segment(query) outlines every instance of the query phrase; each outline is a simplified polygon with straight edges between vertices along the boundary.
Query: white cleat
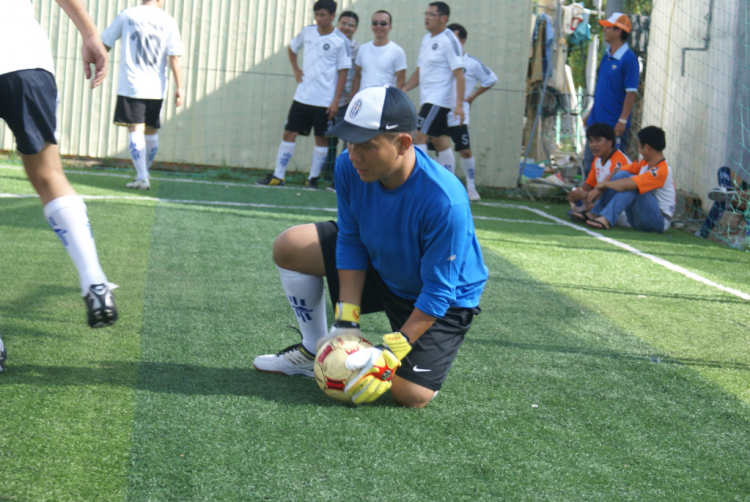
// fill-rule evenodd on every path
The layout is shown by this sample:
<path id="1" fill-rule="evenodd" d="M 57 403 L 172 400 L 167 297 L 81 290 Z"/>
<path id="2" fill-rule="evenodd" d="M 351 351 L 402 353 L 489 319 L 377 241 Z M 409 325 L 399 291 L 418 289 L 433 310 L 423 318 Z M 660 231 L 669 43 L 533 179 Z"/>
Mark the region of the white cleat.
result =
<path id="1" fill-rule="evenodd" d="M 143 190 L 150 190 L 150 181 L 147 179 L 140 179 L 136 178 L 131 182 L 126 184 L 127 188 Z"/>
<path id="2" fill-rule="evenodd" d="M 475 202 L 480 200 L 481 198 L 476 189 L 474 188 L 467 188 L 468 197 L 470 201 L 471 202 Z"/>
<path id="3" fill-rule="evenodd" d="M 301 375 L 309 377 L 314 377 L 314 355 L 310 353 L 300 343 L 286 348 L 277 354 L 272 354 L 259 356 L 254 359 L 253 364 L 254 368 L 260 372 L 272 373 L 290 375 Z"/>

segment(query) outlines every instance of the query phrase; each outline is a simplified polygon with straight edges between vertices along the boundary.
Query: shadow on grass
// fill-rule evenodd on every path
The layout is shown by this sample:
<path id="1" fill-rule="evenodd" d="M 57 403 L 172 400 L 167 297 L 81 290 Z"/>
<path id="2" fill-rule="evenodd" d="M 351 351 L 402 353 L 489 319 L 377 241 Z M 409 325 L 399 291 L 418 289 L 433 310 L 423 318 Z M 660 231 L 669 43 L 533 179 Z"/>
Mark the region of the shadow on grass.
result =
<path id="1" fill-rule="evenodd" d="M 82 386 L 101 385 L 133 387 L 139 391 L 162 394 L 201 395 L 213 396 L 228 395 L 252 397 L 292 405 L 339 405 L 320 391 L 314 379 L 301 376 L 290 377 L 281 375 L 261 373 L 251 368 L 216 368 L 187 364 L 160 362 L 144 362 L 102 361 L 98 367 L 53 366 L 37 365 L 9 365 L 4 376 L 7 384 L 44 387 L 59 386 Z M 138 381 L 133 383 L 133 374 L 137 371 Z"/>
<path id="2" fill-rule="evenodd" d="M 747 306 L 748 302 L 740 298 L 729 296 L 729 293 L 725 293 L 717 290 L 715 295 L 671 294 L 658 293 L 649 290 L 645 287 L 635 291 L 628 291 L 621 288 L 612 288 L 601 286 L 587 286 L 578 284 L 545 282 L 545 285 L 554 289 L 572 289 L 578 291 L 585 291 L 635 297 L 644 296 L 651 298 L 659 298 L 690 301 L 717 303 L 735 304 L 743 306 Z M 538 281 L 532 280 L 516 279 L 494 276 L 490 276 L 489 280 L 504 283 L 509 283 L 534 287 L 538 285 Z"/>
<path id="3" fill-rule="evenodd" d="M 573 347 L 556 346 L 541 344 L 512 342 L 504 340 L 493 340 L 472 338 L 468 337 L 464 342 L 465 345 L 490 345 L 522 350 L 539 351 L 561 354 L 570 354 L 615 360 L 626 360 L 640 362 L 649 362 L 657 364 L 666 364 L 746 371 L 750 371 L 750 364 L 741 362 L 721 361 L 713 361 L 704 359 L 675 357 L 670 357 L 661 355 L 643 356 L 629 353 Z"/>

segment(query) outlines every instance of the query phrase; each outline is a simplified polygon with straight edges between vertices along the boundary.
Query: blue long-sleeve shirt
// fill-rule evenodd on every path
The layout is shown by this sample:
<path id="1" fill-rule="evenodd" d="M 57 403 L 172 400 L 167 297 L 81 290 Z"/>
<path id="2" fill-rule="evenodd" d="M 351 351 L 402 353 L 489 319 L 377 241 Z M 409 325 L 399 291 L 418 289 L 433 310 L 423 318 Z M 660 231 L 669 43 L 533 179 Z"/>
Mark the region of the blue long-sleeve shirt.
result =
<path id="1" fill-rule="evenodd" d="M 477 308 L 489 272 L 483 262 L 481 249 L 475 234 L 467 193 L 457 178 L 416 148 L 416 163 L 413 171 L 405 183 L 393 190 L 384 189 L 379 182 L 365 183 L 360 178 L 348 157 L 347 149 L 337 158 L 335 168 L 335 183 L 338 201 L 338 234 L 336 256 L 338 269 L 351 270 L 367 270 L 370 261 L 392 293 L 405 299 L 416 300 L 415 307 L 427 314 L 439 318 L 443 316 L 449 307 Z"/>

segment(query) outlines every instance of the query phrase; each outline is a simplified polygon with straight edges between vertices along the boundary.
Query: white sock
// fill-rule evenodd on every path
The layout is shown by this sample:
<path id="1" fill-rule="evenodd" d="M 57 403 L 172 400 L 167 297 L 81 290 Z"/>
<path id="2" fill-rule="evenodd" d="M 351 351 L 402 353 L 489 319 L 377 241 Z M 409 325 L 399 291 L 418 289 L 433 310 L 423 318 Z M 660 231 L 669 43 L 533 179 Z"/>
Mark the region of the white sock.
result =
<path id="1" fill-rule="evenodd" d="M 475 189 L 475 159 L 472 155 L 472 157 L 468 159 L 462 158 L 461 161 L 462 167 L 466 176 L 467 183 L 467 187 L 470 188 Z"/>
<path id="2" fill-rule="evenodd" d="M 326 334 L 328 329 L 327 324 L 323 278 L 281 268 L 277 266 L 281 279 L 282 286 L 291 306 L 295 313 L 303 339 L 301 344 L 312 354 L 316 354 L 315 347 L 318 340 Z"/>
<path id="3" fill-rule="evenodd" d="M 275 176 L 280 179 L 284 179 L 287 167 L 294 154 L 295 147 L 295 143 L 282 141 L 279 147 L 274 175 Z"/>
<path id="4" fill-rule="evenodd" d="M 158 150 L 158 134 L 154 134 L 152 135 L 146 135 L 144 136 L 147 155 L 147 168 L 150 169 L 155 157 Z"/>
<path id="5" fill-rule="evenodd" d="M 428 154 L 427 144 L 425 143 L 423 144 L 414 144 L 414 147 L 419 149 L 423 151 L 424 153 Z"/>
<path id="6" fill-rule="evenodd" d="M 136 171 L 136 179 L 148 179 L 148 167 L 146 153 L 146 146 L 144 134 L 141 132 L 131 132 L 129 135 L 129 148 L 132 161 Z"/>
<path id="7" fill-rule="evenodd" d="M 92 284 L 106 283 L 107 279 L 99 263 L 96 247 L 91 231 L 85 203 L 79 195 L 70 195 L 57 198 L 46 204 L 43 209 L 45 219 L 58 236 L 75 265 L 79 274 L 82 295 L 86 294 Z"/>
<path id="8" fill-rule="evenodd" d="M 455 156 L 452 149 L 450 148 L 437 153 L 437 162 L 447 168 L 451 173 L 455 174 Z"/>
<path id="9" fill-rule="evenodd" d="M 327 157 L 328 153 L 328 147 L 323 147 L 315 146 L 312 155 L 312 160 L 311 169 L 310 173 L 309 178 L 315 178 L 319 177 L 323 166 Z"/>

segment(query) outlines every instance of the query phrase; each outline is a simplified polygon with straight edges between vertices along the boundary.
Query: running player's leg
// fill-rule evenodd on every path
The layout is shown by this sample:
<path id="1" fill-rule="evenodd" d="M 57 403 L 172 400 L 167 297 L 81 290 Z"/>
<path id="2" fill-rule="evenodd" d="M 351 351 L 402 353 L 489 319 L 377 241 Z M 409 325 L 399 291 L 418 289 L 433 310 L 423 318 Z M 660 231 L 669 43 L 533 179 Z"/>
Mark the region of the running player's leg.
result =
<path id="1" fill-rule="evenodd" d="M 117 313 L 109 284 L 100 264 L 87 213 L 87 209 L 83 200 L 70 185 L 63 172 L 57 145 L 48 143 L 37 154 L 22 154 L 23 164 L 30 181 L 40 196 L 43 206 L 44 215 L 51 228 L 55 231 L 77 269 L 82 293 L 89 309 L 88 321 L 91 327 L 101 327 L 113 324 L 117 318 Z"/>
<path id="2" fill-rule="evenodd" d="M 159 142 L 158 135 L 158 129 L 146 126 L 144 133 L 145 144 L 147 156 L 147 169 L 151 170 L 150 169 L 152 165 L 156 155 L 158 151 Z"/>
<path id="3" fill-rule="evenodd" d="M 128 127 L 129 134 L 128 137 L 128 144 L 132 162 L 136 171 L 136 177 L 134 181 L 125 185 L 129 188 L 144 189 L 150 188 L 148 169 L 148 163 L 146 147 L 145 132 L 145 123 L 130 125 Z"/>

